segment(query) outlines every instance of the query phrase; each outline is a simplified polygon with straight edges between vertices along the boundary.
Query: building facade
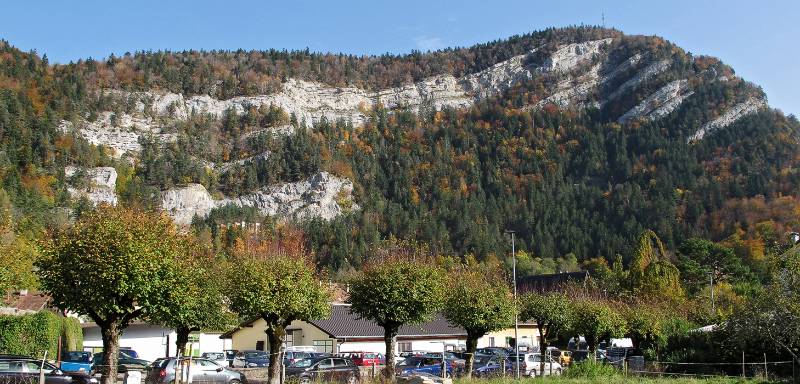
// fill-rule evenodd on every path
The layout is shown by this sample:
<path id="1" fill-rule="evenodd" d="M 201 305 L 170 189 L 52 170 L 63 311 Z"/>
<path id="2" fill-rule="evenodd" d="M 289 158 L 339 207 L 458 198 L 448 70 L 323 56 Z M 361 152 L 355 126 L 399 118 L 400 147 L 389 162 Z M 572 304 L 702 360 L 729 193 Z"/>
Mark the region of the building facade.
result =
<path id="1" fill-rule="evenodd" d="M 308 321 L 295 320 L 286 328 L 287 336 L 283 347 L 302 346 L 314 346 L 317 352 L 339 353 L 344 352 L 366 352 L 385 353 L 385 346 L 382 328 L 372 322 L 362 319 L 350 312 L 350 306 L 346 304 L 331 304 L 331 315 L 328 319 Z M 466 333 L 462 328 L 451 325 L 442 316 L 436 316 L 432 321 L 415 325 L 406 325 L 401 328 L 397 338 L 397 345 L 395 353 L 418 351 L 439 352 L 443 350 L 464 350 L 466 343 Z M 241 350 L 269 350 L 269 345 L 265 331 L 266 325 L 265 320 L 258 318 L 243 324 L 219 337 L 230 340 L 232 349 Z M 514 347 L 514 327 L 489 334 L 479 340 L 478 347 Z M 519 334 L 520 346 L 534 348 L 538 346 L 538 329 L 535 324 L 520 324 Z"/>

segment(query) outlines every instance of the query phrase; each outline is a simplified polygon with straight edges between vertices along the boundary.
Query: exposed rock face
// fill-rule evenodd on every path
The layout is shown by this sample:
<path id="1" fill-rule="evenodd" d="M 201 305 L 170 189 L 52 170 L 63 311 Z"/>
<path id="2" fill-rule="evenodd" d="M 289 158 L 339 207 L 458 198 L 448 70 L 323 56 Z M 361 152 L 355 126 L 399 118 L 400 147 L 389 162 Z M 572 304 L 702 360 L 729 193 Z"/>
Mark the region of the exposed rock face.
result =
<path id="1" fill-rule="evenodd" d="M 334 218 L 348 210 L 356 210 L 360 208 L 352 201 L 352 181 L 338 178 L 326 172 L 320 172 L 305 180 L 294 183 L 288 183 L 267 187 L 257 192 L 239 197 L 214 200 L 203 186 L 198 184 L 191 184 L 186 187 L 167 191 L 162 194 L 162 208 L 179 224 L 190 224 L 194 216 L 204 217 L 214 208 L 232 204 L 237 206 L 257 208 L 262 214 L 295 220 L 303 220 L 311 218 L 321 218 L 327 220 Z"/>
<path id="2" fill-rule="evenodd" d="M 170 215 L 177 224 L 187 225 L 191 223 L 194 216 L 205 217 L 212 209 L 216 207 L 216 203 L 206 189 L 201 184 L 190 184 L 186 187 L 182 188 L 171 189 L 162 193 L 161 198 L 161 209 Z"/>
<path id="3" fill-rule="evenodd" d="M 670 66 L 671 62 L 667 60 L 661 60 L 649 64 L 649 65 L 639 72 L 634 76 L 623 83 L 613 92 L 608 96 L 607 101 L 614 100 L 626 92 L 636 87 L 646 81 L 667 70 Z"/>
<path id="4" fill-rule="evenodd" d="M 379 102 L 388 109 L 405 108 L 416 110 L 424 106 L 439 110 L 446 107 L 461 108 L 470 106 L 477 100 L 495 95 L 507 89 L 515 83 L 532 77 L 532 71 L 524 66 L 526 55 L 519 55 L 484 70 L 458 79 L 450 75 L 435 76 L 416 83 L 374 92 L 352 87 L 337 88 L 318 83 L 294 79 L 287 80 L 280 92 L 268 95 L 237 97 L 226 100 L 218 100 L 206 95 L 186 97 L 180 94 L 159 94 L 147 92 L 134 92 L 112 91 L 119 96 L 132 98 L 139 111 L 151 108 L 156 114 L 184 119 L 193 113 L 205 113 L 220 117 L 229 110 L 241 113 L 249 106 L 274 105 L 297 117 L 298 121 L 303 121 L 312 126 L 324 119 L 331 121 L 343 120 L 351 122 L 355 125 L 363 124 L 368 117 L 363 112 Z M 611 38 L 560 46 L 543 65 L 533 71 L 561 75 L 592 59 L 601 52 L 601 48 L 611 42 Z M 584 93 L 594 84 L 587 84 L 575 93 Z M 564 96 L 557 96 L 558 99 L 571 99 Z M 590 77 L 597 75 L 596 71 Z"/>
<path id="5" fill-rule="evenodd" d="M 116 115 L 111 112 L 102 112 L 94 122 L 82 122 L 77 128 L 76 133 L 92 144 L 105 146 L 112 149 L 112 155 L 118 158 L 129 152 L 138 152 L 142 150 L 138 139 L 144 135 L 152 135 L 162 142 L 171 142 L 176 140 L 176 135 L 167 133 L 163 133 L 160 127 L 150 119 L 123 114 Z M 63 132 L 68 132 L 75 129 L 72 123 L 64 121 L 58 127 Z"/>
<path id="6" fill-rule="evenodd" d="M 716 130 L 723 128 L 748 115 L 756 113 L 760 110 L 768 107 L 766 100 L 753 97 L 730 108 L 721 115 L 713 120 L 706 123 L 692 136 L 688 140 L 689 142 L 701 140 L 708 134 Z"/>
<path id="7" fill-rule="evenodd" d="M 657 91 L 646 98 L 619 118 L 617 122 L 624 123 L 635 118 L 645 117 L 649 120 L 657 119 L 670 113 L 680 105 L 685 99 L 694 93 L 688 89 L 689 82 L 685 78 L 668 83 Z"/>
<path id="8" fill-rule="evenodd" d="M 609 38 L 579 43 L 568 44 L 558 48 L 547 60 L 539 70 L 543 72 L 557 71 L 558 72 L 565 72 L 571 70 L 583 62 L 590 60 L 596 55 L 599 54 L 602 47 L 610 43 L 614 39 Z"/>
<path id="9" fill-rule="evenodd" d="M 89 184 L 85 187 L 79 188 L 67 187 L 71 197 L 76 198 L 85 197 L 95 205 L 106 204 L 113 205 L 117 205 L 117 196 L 115 192 L 117 174 L 116 170 L 112 167 L 80 168 L 68 165 L 65 169 L 65 176 L 70 179 L 80 172 L 82 177 L 81 184 Z"/>

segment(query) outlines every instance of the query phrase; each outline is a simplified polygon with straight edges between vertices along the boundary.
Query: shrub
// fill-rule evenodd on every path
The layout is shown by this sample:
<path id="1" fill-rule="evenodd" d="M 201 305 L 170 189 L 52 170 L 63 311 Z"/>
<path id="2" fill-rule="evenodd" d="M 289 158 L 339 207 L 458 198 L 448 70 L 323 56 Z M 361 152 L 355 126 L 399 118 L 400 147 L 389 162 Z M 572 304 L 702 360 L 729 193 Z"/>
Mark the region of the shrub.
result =
<path id="1" fill-rule="evenodd" d="M 619 371 L 613 366 L 609 364 L 594 362 L 590 360 L 588 360 L 574 364 L 564 371 L 564 377 L 569 378 L 584 378 L 591 379 L 612 377 L 618 375 Z"/>
<path id="2" fill-rule="evenodd" d="M 63 348 L 71 350 L 82 349 L 82 331 L 77 320 L 73 318 L 64 318 L 51 312 L 43 311 L 35 314 L 18 316 L 0 316 L 0 353 L 26 355 L 40 358 L 46 351 L 54 360 L 58 353 L 59 338 L 62 337 Z"/>

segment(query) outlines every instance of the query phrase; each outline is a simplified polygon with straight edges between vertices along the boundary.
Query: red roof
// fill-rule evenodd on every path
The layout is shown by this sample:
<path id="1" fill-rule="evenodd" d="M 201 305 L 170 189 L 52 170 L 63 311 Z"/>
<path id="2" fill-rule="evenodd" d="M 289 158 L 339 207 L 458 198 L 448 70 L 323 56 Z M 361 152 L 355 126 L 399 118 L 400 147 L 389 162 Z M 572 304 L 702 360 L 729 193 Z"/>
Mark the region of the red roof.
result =
<path id="1" fill-rule="evenodd" d="M 48 295 L 41 293 L 32 293 L 22 291 L 24 292 L 17 292 L 7 295 L 4 301 L 4 306 L 18 311 L 31 312 L 37 312 L 46 309 L 50 301 L 50 297 Z"/>

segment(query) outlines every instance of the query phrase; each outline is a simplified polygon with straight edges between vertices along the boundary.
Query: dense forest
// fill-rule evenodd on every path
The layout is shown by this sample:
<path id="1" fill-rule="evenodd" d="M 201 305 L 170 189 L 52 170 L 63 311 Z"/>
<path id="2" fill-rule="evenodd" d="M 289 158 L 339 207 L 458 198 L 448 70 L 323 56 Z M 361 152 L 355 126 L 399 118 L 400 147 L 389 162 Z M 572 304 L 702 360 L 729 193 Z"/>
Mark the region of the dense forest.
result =
<path id="1" fill-rule="evenodd" d="M 321 269 L 338 272 L 361 266 L 375 243 L 391 237 L 424 243 L 436 254 L 506 261 L 511 245 L 504 231 L 515 230 L 524 274 L 592 268 L 599 260 L 631 262 L 639 235 L 652 229 L 674 256 L 689 238 L 700 237 L 729 246 L 741 260 L 764 260 L 798 225 L 798 120 L 770 109 L 746 117 L 698 142 L 686 141 L 703 122 L 762 90 L 736 77 L 732 69 L 715 59 L 691 55 L 659 37 L 625 36 L 617 30 L 587 27 L 544 30 L 467 48 L 372 57 L 292 51 L 224 51 L 142 52 L 56 65 L 32 52 L 21 52 L 7 42 L 0 42 L 0 198 L 5 219 L 5 246 L 22 251 L 44 232 L 67 224 L 92 204 L 70 198 L 64 166 L 114 166 L 119 176 L 115 189 L 123 205 L 158 208 L 159 192 L 188 183 L 201 183 L 214 195 L 234 196 L 269 185 L 300 180 L 322 169 L 353 181 L 358 209 L 329 221 L 318 219 L 296 223 Z M 612 37 L 611 60 L 621 60 L 636 53 L 671 61 L 671 68 L 612 103 L 586 108 L 530 108 L 555 81 L 540 75 L 463 110 L 389 110 L 378 107 L 370 110 L 368 122 L 363 127 L 340 121 L 324 121 L 308 129 L 279 108 L 250 108 L 239 114 L 229 110 L 222 118 L 194 114 L 185 120 L 159 119 L 177 139 L 169 144 L 143 137 L 137 159 L 120 159 L 74 135 L 57 130 L 60 121 L 94 120 L 101 111 L 127 112 L 132 106 L 107 94 L 106 89 L 164 91 L 225 98 L 276 92 L 288 77 L 372 89 L 403 85 L 445 72 L 460 77 L 537 48 L 526 60 L 537 63 L 559 44 Z M 615 119 L 665 82 L 680 78 L 691 78 L 694 94 L 678 110 L 661 119 L 620 124 Z M 273 230 L 285 224 L 247 209 L 222 208 L 194 221 L 193 228 L 221 244 L 233 240 L 218 225 L 245 218 Z M 292 124 L 295 133 L 283 136 L 257 134 L 261 128 Z M 205 163 L 252 158 L 221 172 L 209 171 Z M 625 77 L 594 91 L 597 99 L 611 92 Z"/>

